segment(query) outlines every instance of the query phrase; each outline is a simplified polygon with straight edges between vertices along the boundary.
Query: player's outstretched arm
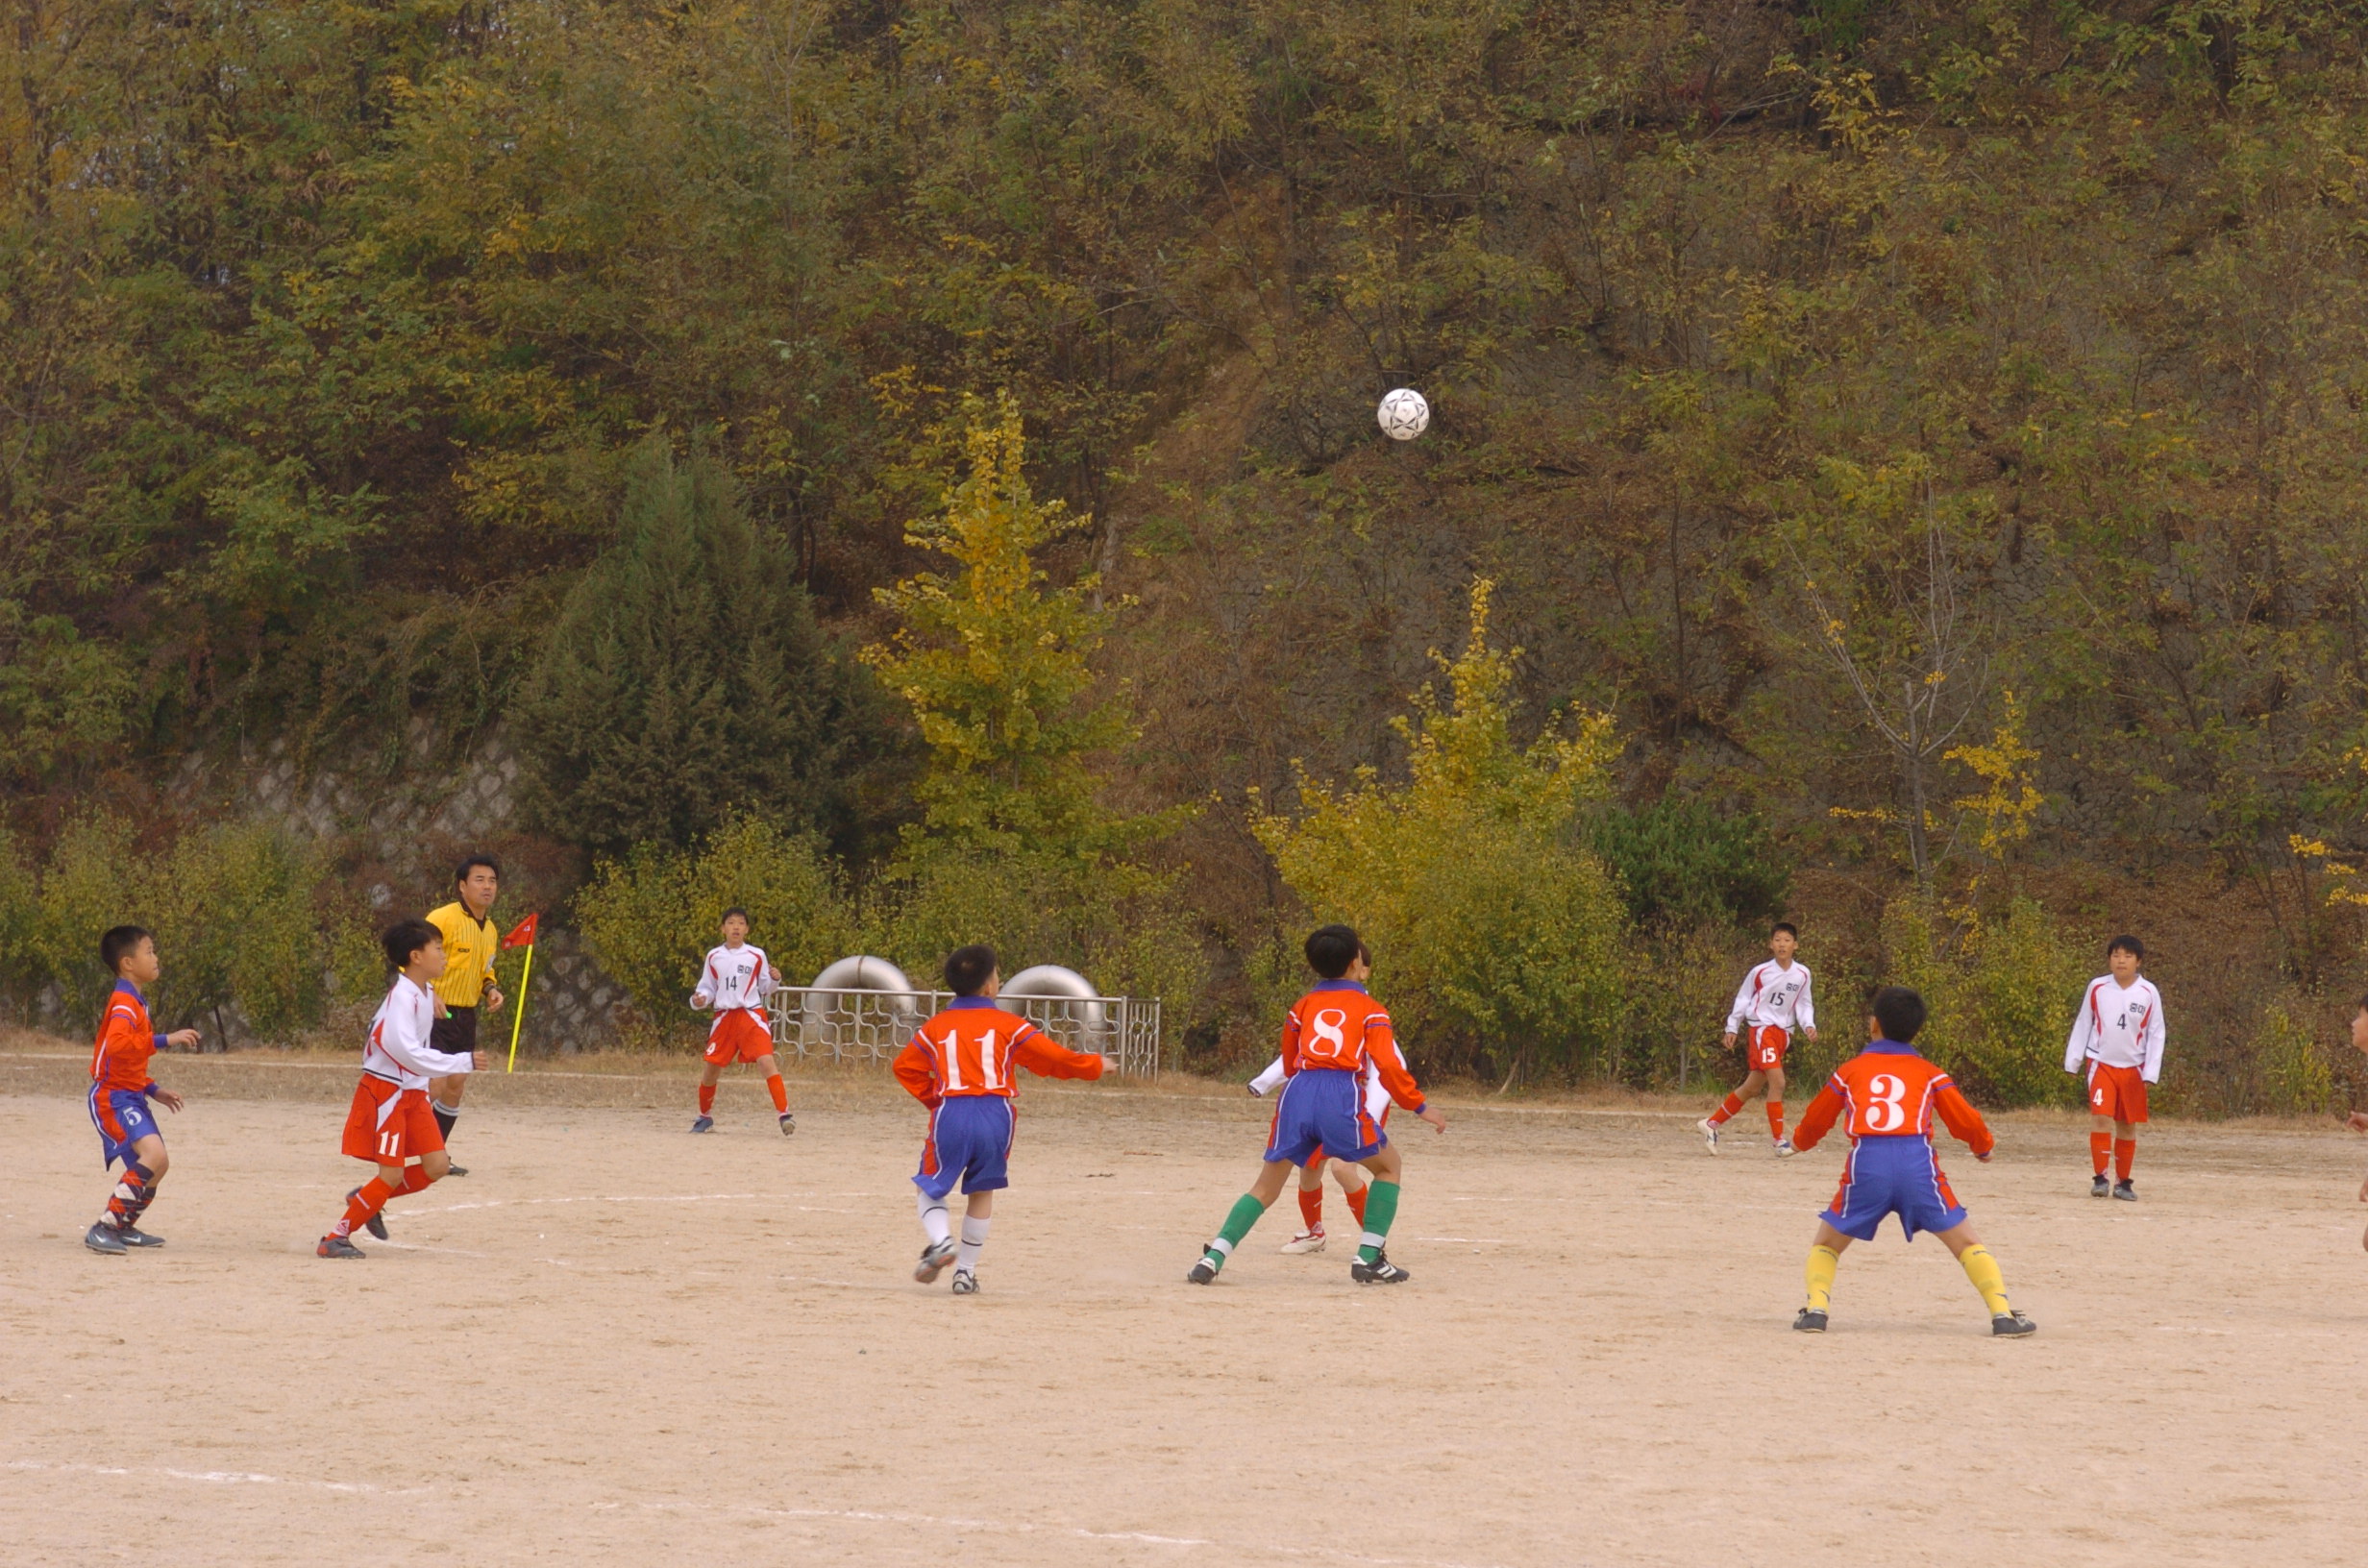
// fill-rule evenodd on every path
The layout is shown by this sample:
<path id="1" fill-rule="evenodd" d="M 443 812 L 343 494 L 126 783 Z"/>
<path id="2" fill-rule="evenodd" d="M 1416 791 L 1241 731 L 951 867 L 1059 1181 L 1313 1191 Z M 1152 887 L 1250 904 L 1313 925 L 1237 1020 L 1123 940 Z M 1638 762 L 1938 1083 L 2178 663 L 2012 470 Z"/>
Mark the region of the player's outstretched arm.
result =
<path id="1" fill-rule="evenodd" d="M 1844 1100 L 1830 1079 L 1813 1099 L 1792 1133 L 1792 1142 L 1796 1151 L 1806 1151 L 1813 1148 L 1832 1130 L 1844 1107 Z"/>
<path id="2" fill-rule="evenodd" d="M 1016 1064 L 1040 1076 L 1072 1079 L 1097 1080 L 1102 1077 L 1106 1068 L 1105 1059 L 1098 1054 L 1075 1052 L 1060 1045 L 1040 1030 L 1032 1030 L 1014 1041 L 1013 1057 Z"/>
<path id="3" fill-rule="evenodd" d="M 1979 1113 L 1952 1083 L 1944 1079 L 1938 1085 L 1934 1097 L 1934 1106 L 1947 1129 L 1961 1140 L 1966 1143 L 1978 1160 L 1987 1162 L 1995 1148 L 1995 1137 Z"/>
<path id="4" fill-rule="evenodd" d="M 2346 1124 L 2355 1133 L 2368 1133 L 2368 1112 L 2356 1111 L 2349 1114 Z"/>

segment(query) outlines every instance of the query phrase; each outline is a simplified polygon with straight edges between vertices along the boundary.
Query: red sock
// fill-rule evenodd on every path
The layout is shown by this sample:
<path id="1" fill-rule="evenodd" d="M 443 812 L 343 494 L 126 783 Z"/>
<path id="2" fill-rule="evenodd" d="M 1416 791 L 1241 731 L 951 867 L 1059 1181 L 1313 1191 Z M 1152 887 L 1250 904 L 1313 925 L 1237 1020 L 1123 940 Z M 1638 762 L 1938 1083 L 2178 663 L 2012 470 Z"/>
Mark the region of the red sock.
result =
<path id="1" fill-rule="evenodd" d="M 2126 1182 L 2130 1180 L 2134 1158 L 2136 1144 L 2134 1139 L 2115 1139 L 2112 1143 L 2117 1176 L 2120 1181 Z"/>
<path id="2" fill-rule="evenodd" d="M 1782 1141 L 1784 1138 L 1784 1124 L 1783 1104 L 1780 1100 L 1771 1099 L 1764 1101 L 1766 1114 L 1771 1132 L 1772 1139 L 1777 1141 Z"/>
<path id="3" fill-rule="evenodd" d="M 333 1234 L 339 1237 L 349 1237 L 355 1229 L 364 1225 L 395 1193 L 381 1178 L 374 1177 L 353 1194 L 344 1214 L 333 1228 Z"/>
<path id="4" fill-rule="evenodd" d="M 1322 1192 L 1320 1187 L 1313 1188 L 1298 1188 L 1297 1197 L 1305 1229 L 1311 1232 L 1320 1230 L 1322 1219 Z"/>
<path id="5" fill-rule="evenodd" d="M 703 1084 L 699 1087 L 698 1099 L 700 1113 L 703 1116 L 710 1115 L 716 1094 L 716 1085 Z"/>
<path id="6" fill-rule="evenodd" d="M 1355 1220 L 1361 1229 L 1365 1220 L 1367 1201 L 1370 1188 L 1369 1183 L 1344 1195 Z"/>
<path id="7" fill-rule="evenodd" d="M 1732 1092 L 1726 1096 L 1720 1107 L 1712 1114 L 1709 1119 L 1714 1126 L 1721 1125 L 1741 1110 L 1743 1102 L 1739 1095 Z"/>
<path id="8" fill-rule="evenodd" d="M 2109 1132 L 2091 1131 L 2089 1139 L 2094 1174 L 2102 1178 L 2106 1173 L 2114 1141 Z"/>
<path id="9" fill-rule="evenodd" d="M 784 1081 L 781 1075 L 777 1073 L 767 1078 L 767 1087 L 777 1114 L 785 1114 L 788 1109 L 788 1099 Z"/>

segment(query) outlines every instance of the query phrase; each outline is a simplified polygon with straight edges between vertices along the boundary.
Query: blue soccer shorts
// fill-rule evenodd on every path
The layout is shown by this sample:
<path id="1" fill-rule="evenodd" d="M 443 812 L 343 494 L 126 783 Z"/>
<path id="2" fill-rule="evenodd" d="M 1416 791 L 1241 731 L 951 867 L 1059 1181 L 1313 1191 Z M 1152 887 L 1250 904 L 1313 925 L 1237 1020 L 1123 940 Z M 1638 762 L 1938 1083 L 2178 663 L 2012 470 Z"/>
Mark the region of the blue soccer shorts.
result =
<path id="1" fill-rule="evenodd" d="M 1320 1147 L 1330 1158 L 1357 1162 L 1369 1159 L 1388 1143 L 1386 1133 L 1366 1108 L 1361 1075 L 1348 1069 L 1304 1069 L 1288 1079 L 1276 1103 L 1265 1161 L 1304 1164 Z"/>
<path id="2" fill-rule="evenodd" d="M 143 1138 L 161 1135 L 143 1093 L 137 1090 L 105 1090 L 94 1083 L 86 1101 L 94 1126 L 103 1142 L 104 1169 L 119 1161 L 128 1166 L 132 1162 L 132 1147 Z"/>
<path id="3" fill-rule="evenodd" d="M 1896 1213 L 1910 1241 L 1920 1231 L 1943 1232 L 1964 1222 L 1968 1212 L 1958 1202 L 1935 1157 L 1929 1139 L 1919 1135 L 1862 1137 L 1850 1152 L 1834 1201 L 1819 1217 L 1841 1234 L 1862 1240 L 1872 1239 L 1885 1216 Z"/>
<path id="4" fill-rule="evenodd" d="M 998 1095 L 947 1096 L 935 1109 L 914 1184 L 931 1198 L 943 1199 L 959 1180 L 965 1194 L 999 1189 L 1008 1186 L 1007 1164 L 1017 1127 L 1011 1100 Z"/>

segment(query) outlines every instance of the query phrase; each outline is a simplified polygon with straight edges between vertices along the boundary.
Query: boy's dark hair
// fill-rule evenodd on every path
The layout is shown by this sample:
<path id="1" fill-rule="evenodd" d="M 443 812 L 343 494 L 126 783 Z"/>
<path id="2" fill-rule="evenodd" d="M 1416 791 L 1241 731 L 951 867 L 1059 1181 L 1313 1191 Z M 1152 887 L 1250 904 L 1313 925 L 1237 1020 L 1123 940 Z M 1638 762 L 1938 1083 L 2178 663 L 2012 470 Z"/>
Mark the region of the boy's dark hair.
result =
<path id="1" fill-rule="evenodd" d="M 2127 951 L 2142 964 L 2146 956 L 2144 943 L 2134 935 L 2124 934 L 2113 937 L 2109 943 L 2107 952 L 2109 959 L 2116 951 Z"/>
<path id="2" fill-rule="evenodd" d="M 1785 934 L 1792 936 L 1797 942 L 1799 935 L 1797 927 L 1789 921 L 1779 920 L 1771 926 L 1768 934 L 1771 940 L 1776 934 Z"/>
<path id="3" fill-rule="evenodd" d="M 111 974 L 119 975 L 122 961 L 133 954 L 142 941 L 152 940 L 152 933 L 140 926 L 126 923 L 110 929 L 100 938 L 99 950 L 103 964 Z"/>
<path id="4" fill-rule="evenodd" d="M 985 944 L 972 944 L 955 949 L 946 960 L 943 972 L 947 987 L 958 996 L 976 996 L 998 969 L 998 958 L 993 948 Z"/>
<path id="5" fill-rule="evenodd" d="M 719 924 L 737 917 L 745 923 L 753 925 L 746 909 L 739 906 L 732 906 L 726 909 L 719 918 Z"/>
<path id="6" fill-rule="evenodd" d="M 458 864 L 454 874 L 454 881 L 456 886 L 465 881 L 475 868 L 481 866 L 493 871 L 498 880 L 503 873 L 499 861 L 490 854 L 475 853 L 466 857 Z"/>
<path id="7" fill-rule="evenodd" d="M 1927 1005 L 1919 993 L 1908 988 L 1896 986 L 1886 986 L 1876 991 L 1869 1008 L 1887 1039 L 1904 1044 L 1912 1042 L 1928 1018 Z"/>
<path id="8" fill-rule="evenodd" d="M 382 935 L 382 948 L 390 966 L 398 970 L 407 968 L 412 955 L 429 945 L 441 943 L 441 935 L 438 929 L 425 919 L 412 919 L 399 921 Z"/>
<path id="9" fill-rule="evenodd" d="M 1341 978 L 1365 952 L 1364 944 L 1354 929 L 1344 924 L 1330 924 L 1315 930 L 1306 940 L 1303 951 L 1309 965 L 1321 977 L 1328 980 Z"/>

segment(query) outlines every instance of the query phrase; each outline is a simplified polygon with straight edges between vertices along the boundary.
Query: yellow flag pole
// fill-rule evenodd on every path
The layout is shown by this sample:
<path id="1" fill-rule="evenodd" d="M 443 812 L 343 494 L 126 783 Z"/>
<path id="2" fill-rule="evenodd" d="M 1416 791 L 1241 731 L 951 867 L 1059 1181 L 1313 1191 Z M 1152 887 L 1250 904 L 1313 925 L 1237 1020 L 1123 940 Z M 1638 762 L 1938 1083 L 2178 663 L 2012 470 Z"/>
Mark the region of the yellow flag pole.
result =
<path id="1" fill-rule="evenodd" d="M 515 1061 L 525 1011 L 535 943 L 529 942 L 520 983 L 517 1010 L 513 1021 L 513 1031 L 506 1072 L 514 1073 Z"/>

